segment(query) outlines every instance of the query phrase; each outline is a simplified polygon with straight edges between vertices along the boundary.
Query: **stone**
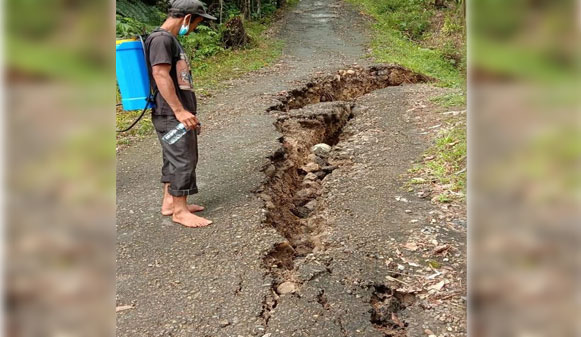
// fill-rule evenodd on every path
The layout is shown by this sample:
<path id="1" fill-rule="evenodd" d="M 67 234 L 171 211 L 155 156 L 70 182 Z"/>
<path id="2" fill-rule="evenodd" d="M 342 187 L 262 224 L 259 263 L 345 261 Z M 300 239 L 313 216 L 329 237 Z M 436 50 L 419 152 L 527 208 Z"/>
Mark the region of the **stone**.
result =
<path id="1" fill-rule="evenodd" d="M 313 172 L 318 171 L 320 170 L 320 166 L 317 164 L 313 162 L 310 162 L 301 168 L 306 172 Z"/>
<path id="2" fill-rule="evenodd" d="M 264 174 L 269 177 L 271 177 L 275 174 L 276 170 L 275 166 L 273 165 L 268 165 L 264 171 Z"/>
<path id="3" fill-rule="evenodd" d="M 322 180 L 328 173 L 324 171 L 320 170 L 322 171 L 317 171 L 315 174 L 317 178 Z"/>
<path id="4" fill-rule="evenodd" d="M 316 155 L 320 157 L 325 158 L 330 154 L 331 150 L 331 146 L 327 145 L 329 144 L 322 143 L 321 143 L 314 145 L 311 149 L 311 151 Z"/>
<path id="5" fill-rule="evenodd" d="M 316 197 L 318 194 L 316 190 L 311 188 L 304 188 L 306 189 L 301 189 L 301 190 L 297 192 L 296 196 L 299 198 L 305 198 Z"/>
<path id="6" fill-rule="evenodd" d="M 337 167 L 333 165 L 330 165 L 322 167 L 322 170 L 325 172 L 330 173 L 337 168 Z"/>
<path id="7" fill-rule="evenodd" d="M 306 204 L 303 206 L 306 208 L 311 211 L 312 211 L 316 208 L 317 202 L 316 200 L 312 200 L 310 201 Z"/>
<path id="8" fill-rule="evenodd" d="M 300 218 L 307 218 L 311 212 L 313 210 L 310 210 L 302 205 L 291 210 L 291 212 Z"/>
<path id="9" fill-rule="evenodd" d="M 317 179 L 317 175 L 311 172 L 307 174 L 304 179 L 307 180 L 315 180 Z"/>
<path id="10" fill-rule="evenodd" d="M 280 284 L 277 288 L 277 292 L 282 295 L 296 292 L 297 288 L 297 285 L 293 282 L 288 281 Z"/>
<path id="11" fill-rule="evenodd" d="M 321 167 L 326 166 L 327 164 L 326 160 L 312 153 L 308 155 L 308 160 L 309 162 L 313 162 L 317 164 Z"/>
<path id="12" fill-rule="evenodd" d="M 225 327 L 231 324 L 230 323 L 228 320 L 224 319 L 222 320 L 220 320 L 219 323 L 221 327 Z"/>

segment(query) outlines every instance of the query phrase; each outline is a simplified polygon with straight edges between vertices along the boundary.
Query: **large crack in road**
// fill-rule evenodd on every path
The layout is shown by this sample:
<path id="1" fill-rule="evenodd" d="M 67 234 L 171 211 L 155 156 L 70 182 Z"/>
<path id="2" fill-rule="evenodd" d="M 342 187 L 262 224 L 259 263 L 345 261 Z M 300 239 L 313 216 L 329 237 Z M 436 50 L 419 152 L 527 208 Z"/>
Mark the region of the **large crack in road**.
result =
<path id="1" fill-rule="evenodd" d="M 393 200 L 401 193 L 397 179 L 425 149 L 427 144 L 412 124 L 422 97 L 442 89 L 429 86 L 400 84 L 430 80 L 397 66 L 348 67 L 353 64 L 370 65 L 366 50 L 365 18 L 340 0 L 302 0 L 284 16 L 277 36 L 286 41 L 283 56 L 275 65 L 228 82 L 228 88 L 200 100 L 200 115 L 206 127 L 199 140 L 200 158 L 198 170 L 200 193 L 189 200 L 206 206 L 205 216 L 213 220 L 215 225 L 195 230 L 185 229 L 159 214 L 161 154 L 157 138 L 153 136 L 119 153 L 117 174 L 118 232 L 117 255 L 117 306 L 131 305 L 132 309 L 117 314 L 117 336 L 212 336 L 328 337 L 351 336 L 379 337 L 399 329 L 411 336 L 421 336 L 425 325 L 438 332 L 446 332 L 446 326 L 424 321 L 420 295 L 412 306 L 397 305 L 398 283 L 386 280 L 397 258 L 391 253 L 409 237 L 408 230 L 421 230 L 420 211 L 427 212 L 427 206 L 407 194 L 410 204 Z M 404 322 L 404 330 L 392 319 L 392 313 Z M 260 199 L 250 193 L 261 185 Z M 310 150 L 322 142 L 332 147 L 318 146 L 317 155 Z M 273 99 L 274 92 L 281 92 L 279 102 Z M 408 208 L 414 210 L 412 215 L 403 212 Z M 409 223 L 412 216 L 420 222 Z"/>
<path id="2" fill-rule="evenodd" d="M 325 237 L 330 229 L 326 217 L 322 215 L 326 202 L 320 198 L 323 186 L 322 181 L 342 163 L 330 157 L 333 147 L 339 143 L 343 128 L 352 117 L 356 99 L 375 90 L 407 83 L 427 82 L 432 79 L 396 65 L 377 65 L 366 68 L 356 66 L 338 71 L 334 74 L 317 78 L 298 88 L 290 91 L 280 98 L 281 103 L 270 107 L 267 111 L 279 113 L 274 127 L 283 135 L 279 140 L 282 145 L 270 157 L 270 163 L 262 169 L 267 178 L 265 184 L 257 191 L 265 206 L 265 224 L 275 229 L 285 240 L 274 245 L 263 260 L 263 267 L 271 274 L 273 281 L 271 292 L 263 299 L 263 309 L 260 316 L 266 327 L 277 305 L 279 296 L 296 293 L 302 284 L 310 280 L 302 280 L 297 274 L 296 260 L 325 250 Z M 371 303 L 371 313 L 370 322 L 380 331 L 398 331 L 400 337 L 405 335 L 405 323 L 394 321 L 390 315 L 402 308 L 402 301 L 392 293 L 386 294 L 387 286 L 377 285 Z M 330 309 L 323 289 L 316 299 L 326 311 Z M 332 273 L 331 269 L 327 267 L 323 272 Z"/>

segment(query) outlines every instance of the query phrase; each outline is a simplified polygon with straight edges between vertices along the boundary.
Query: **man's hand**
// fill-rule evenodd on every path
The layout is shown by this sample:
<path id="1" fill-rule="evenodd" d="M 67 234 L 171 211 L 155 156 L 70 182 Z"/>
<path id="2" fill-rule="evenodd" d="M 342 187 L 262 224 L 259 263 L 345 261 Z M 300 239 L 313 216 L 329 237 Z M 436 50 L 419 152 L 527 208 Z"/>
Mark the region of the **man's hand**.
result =
<path id="1" fill-rule="evenodd" d="M 199 122 L 196 116 L 190 112 L 184 109 L 180 109 L 182 110 L 175 111 L 176 120 L 177 118 L 188 130 L 192 130 L 196 128 L 199 123 Z"/>

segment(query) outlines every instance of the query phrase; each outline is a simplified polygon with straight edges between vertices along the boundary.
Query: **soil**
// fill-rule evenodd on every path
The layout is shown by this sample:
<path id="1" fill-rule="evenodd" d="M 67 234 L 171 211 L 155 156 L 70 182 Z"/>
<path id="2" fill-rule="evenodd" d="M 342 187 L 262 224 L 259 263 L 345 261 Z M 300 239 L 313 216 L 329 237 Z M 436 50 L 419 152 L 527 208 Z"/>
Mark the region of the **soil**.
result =
<path id="1" fill-rule="evenodd" d="M 377 65 L 365 57 L 367 38 L 365 19 L 343 2 L 303 0 L 281 20 L 280 33 L 286 44 L 283 58 L 275 65 L 230 82 L 227 89 L 201 101 L 199 116 L 205 128 L 199 138 L 200 158 L 197 171 L 200 193 L 189 200 L 207 206 L 202 215 L 215 221 L 213 225 L 199 229 L 183 228 L 160 214 L 162 187 L 159 182 L 161 155 L 158 141 L 154 136 L 118 152 L 117 191 L 117 306 L 133 306 L 117 314 L 117 336 L 421 336 L 430 332 L 437 336 L 466 336 L 464 295 L 465 223 L 461 213 L 452 217 L 430 201 L 404 191 L 401 177 L 429 146 L 434 135 L 421 131 L 440 117 L 442 111 L 428 101 L 448 90 L 432 86 L 429 78 L 395 65 Z"/>

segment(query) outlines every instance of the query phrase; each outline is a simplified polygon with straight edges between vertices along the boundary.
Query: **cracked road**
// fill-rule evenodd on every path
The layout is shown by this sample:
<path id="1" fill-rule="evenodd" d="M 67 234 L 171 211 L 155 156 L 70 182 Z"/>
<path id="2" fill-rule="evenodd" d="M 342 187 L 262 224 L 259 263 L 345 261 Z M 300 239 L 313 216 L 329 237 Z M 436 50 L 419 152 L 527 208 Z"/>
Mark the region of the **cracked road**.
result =
<path id="1" fill-rule="evenodd" d="M 322 249 L 294 257 L 294 267 L 287 277 L 297 283 L 297 290 L 281 296 L 274 291 L 280 280 L 264 266 L 265 256 L 286 239 L 274 228 L 265 223 L 265 202 L 255 194 L 265 183 L 265 175 L 261 170 L 270 163 L 269 157 L 279 149 L 281 133 L 275 129 L 276 113 L 266 111 L 280 103 L 275 94 L 299 87 L 319 74 L 329 74 L 357 63 L 363 66 L 370 64 L 365 57 L 366 33 L 359 14 L 340 1 L 328 0 L 303 0 L 282 19 L 280 29 L 286 44 L 283 58 L 275 65 L 231 82 L 228 88 L 211 98 L 201 102 L 199 116 L 205 128 L 199 139 L 200 157 L 198 167 L 199 193 L 189 200 L 206 206 L 202 215 L 214 221 L 214 225 L 199 229 L 188 229 L 173 223 L 159 213 L 162 194 L 160 182 L 161 154 L 157 138 L 153 136 L 117 153 L 117 306 L 129 305 L 133 308 L 117 313 L 117 336 L 266 336 L 386 336 L 385 331 L 371 320 L 372 303 L 388 272 L 385 260 L 392 252 L 394 243 L 403 240 L 412 226 L 404 209 L 413 207 L 415 212 L 429 212 L 431 206 L 426 201 L 407 196 L 411 203 L 402 206 L 393 197 L 401 194 L 399 178 L 430 143 L 406 119 L 418 93 L 426 97 L 440 93 L 443 89 L 421 84 L 379 89 L 358 99 L 353 110 L 353 118 L 347 123 L 332 150 L 333 156 L 343 163 L 325 177 L 321 185 L 317 215 L 326 219 Z M 422 334 L 422 325 L 412 323 L 406 328 L 410 337 Z M 426 319 L 418 312 L 415 317 L 420 321 Z"/>

